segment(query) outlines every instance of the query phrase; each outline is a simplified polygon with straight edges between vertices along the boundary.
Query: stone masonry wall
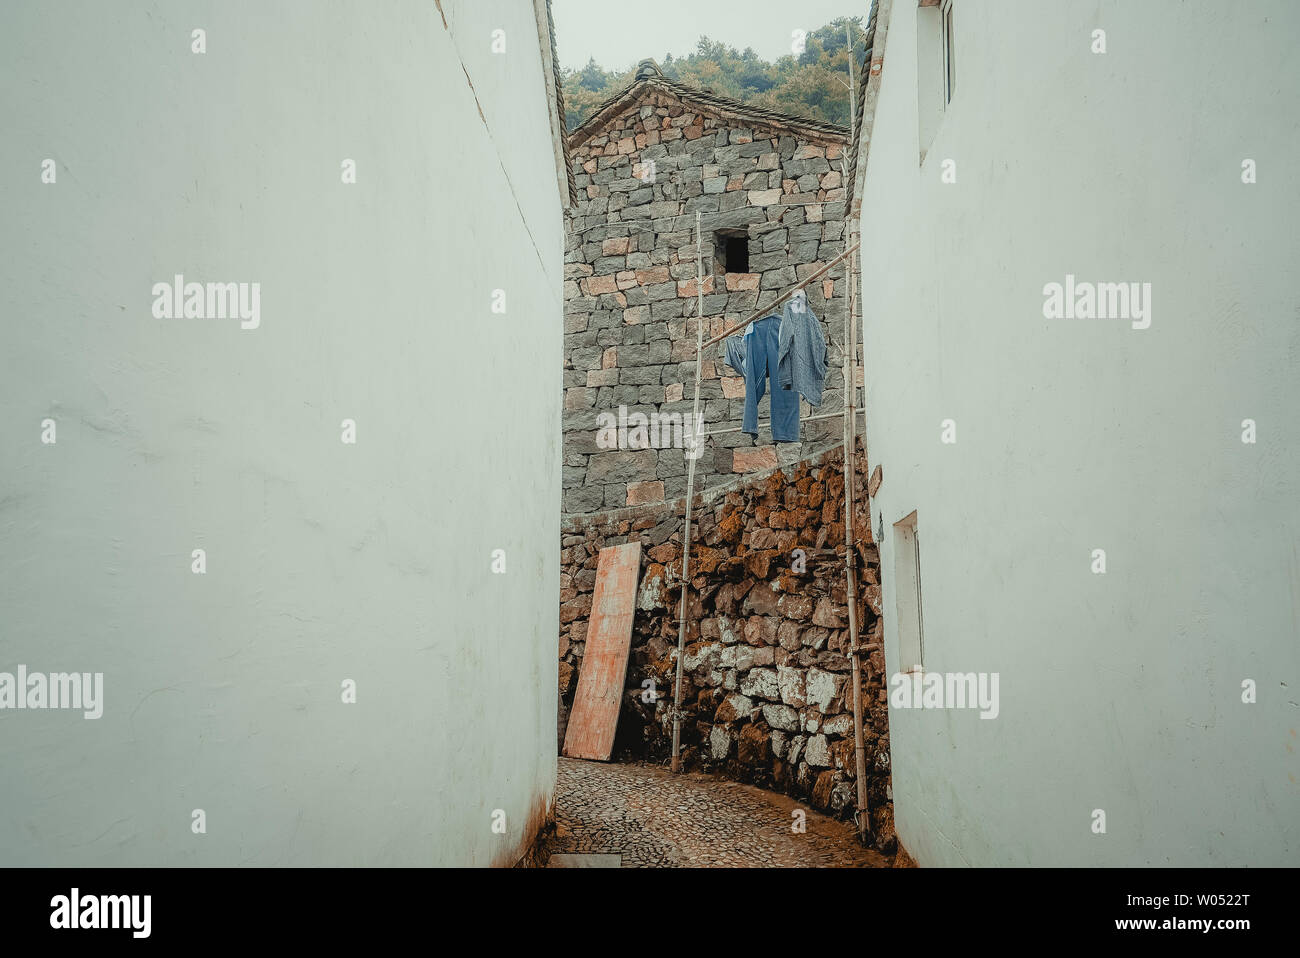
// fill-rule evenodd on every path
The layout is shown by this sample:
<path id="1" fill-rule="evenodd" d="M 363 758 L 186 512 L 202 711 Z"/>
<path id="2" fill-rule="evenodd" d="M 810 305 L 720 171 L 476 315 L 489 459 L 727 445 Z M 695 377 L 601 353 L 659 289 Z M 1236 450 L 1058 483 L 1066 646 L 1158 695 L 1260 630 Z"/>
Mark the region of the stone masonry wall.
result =
<path id="1" fill-rule="evenodd" d="M 837 447 L 810 461 L 742 480 L 712 496 L 697 496 L 684 659 L 682 743 L 684 766 L 714 770 L 741 781 L 779 790 L 841 817 L 851 816 L 855 803 L 855 767 L 845 584 L 842 451 Z M 615 745 L 615 758 L 667 761 L 671 751 L 671 713 L 677 644 L 684 500 L 593 517 L 569 516 L 563 525 L 559 659 L 561 744 L 581 668 L 599 549 L 637 539 L 643 542 L 641 575 L 626 686 Z M 856 520 L 859 581 L 858 617 L 863 656 L 863 705 L 872 828 L 882 852 L 894 851 L 886 691 L 881 634 L 878 552 L 871 539 L 860 444 Z M 652 679 L 659 701 L 644 702 L 645 681 Z M 804 550 L 807 568 L 796 571 L 793 550 Z"/>
<path id="2" fill-rule="evenodd" d="M 814 140 L 735 127 L 656 89 L 571 152 L 580 196 L 566 238 L 563 512 L 592 513 L 684 496 L 687 464 L 681 448 L 602 448 L 597 441 L 598 414 L 626 407 L 629 413 L 691 415 L 696 339 L 695 211 L 703 213 L 705 338 L 720 333 L 821 268 L 845 248 L 845 205 L 840 166 L 843 145 L 829 134 Z M 840 431 L 839 419 L 802 425 L 800 443 L 772 445 L 767 397 L 760 402 L 758 441 L 738 431 L 712 438 L 697 463 L 697 482 L 706 488 L 722 478 L 790 463 L 833 441 Z M 828 378 L 820 411 L 801 400 L 801 416 L 843 408 L 842 344 L 846 281 L 842 266 L 807 288 L 810 309 L 821 319 L 828 342 Z M 705 350 L 701 380 L 701 407 L 705 430 L 741 424 L 744 381 L 723 363 L 722 343 Z M 749 271 L 728 273 L 714 250 L 718 230 L 733 230 L 748 239 Z"/>

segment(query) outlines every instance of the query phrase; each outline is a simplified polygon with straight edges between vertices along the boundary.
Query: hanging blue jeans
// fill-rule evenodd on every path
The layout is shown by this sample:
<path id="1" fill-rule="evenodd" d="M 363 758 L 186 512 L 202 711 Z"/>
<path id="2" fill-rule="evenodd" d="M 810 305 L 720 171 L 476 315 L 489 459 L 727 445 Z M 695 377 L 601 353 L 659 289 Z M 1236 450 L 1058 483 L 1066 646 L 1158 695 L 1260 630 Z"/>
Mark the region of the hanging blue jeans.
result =
<path id="1" fill-rule="evenodd" d="M 757 407 L 766 390 L 771 392 L 770 402 L 773 440 L 777 442 L 799 442 L 799 393 L 791 389 L 784 389 L 779 386 L 778 369 L 779 348 L 778 336 L 781 320 L 780 315 L 772 315 L 756 321 L 753 325 L 753 333 L 745 336 L 745 379 L 746 389 L 742 431 L 752 436 L 758 436 Z"/>

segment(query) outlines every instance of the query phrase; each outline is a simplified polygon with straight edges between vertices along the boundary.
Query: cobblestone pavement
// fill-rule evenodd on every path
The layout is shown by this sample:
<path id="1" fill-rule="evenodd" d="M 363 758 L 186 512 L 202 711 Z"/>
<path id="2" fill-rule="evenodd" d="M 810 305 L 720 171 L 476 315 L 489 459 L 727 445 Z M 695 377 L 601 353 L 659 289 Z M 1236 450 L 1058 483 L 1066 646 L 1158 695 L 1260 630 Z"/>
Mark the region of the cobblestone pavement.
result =
<path id="1" fill-rule="evenodd" d="M 787 867 L 890 867 L 891 858 L 859 846 L 851 824 L 828 818 L 786 796 L 696 772 L 676 776 L 657 766 L 596 763 L 560 757 L 555 811 L 556 825 L 540 857 L 544 863 L 552 855 L 621 855 L 621 867 Z M 798 833 L 791 830 L 796 808 L 806 812 L 806 831 Z"/>

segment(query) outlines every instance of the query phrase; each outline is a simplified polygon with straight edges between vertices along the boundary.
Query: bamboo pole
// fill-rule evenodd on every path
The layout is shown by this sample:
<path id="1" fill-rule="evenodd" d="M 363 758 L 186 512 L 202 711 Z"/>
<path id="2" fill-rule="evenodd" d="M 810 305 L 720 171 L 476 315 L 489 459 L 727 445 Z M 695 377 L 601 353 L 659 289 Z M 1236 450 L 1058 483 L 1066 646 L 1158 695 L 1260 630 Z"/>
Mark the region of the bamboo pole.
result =
<path id="1" fill-rule="evenodd" d="M 858 591 L 857 587 L 855 533 L 854 527 L 856 467 L 856 356 L 857 340 L 854 319 L 855 307 L 854 272 L 851 264 L 846 279 L 849 287 L 846 297 L 846 350 L 844 362 L 846 394 L 844 445 L 846 581 L 849 633 L 849 654 L 852 672 L 852 702 L 854 723 L 857 811 L 855 815 L 860 839 L 867 840 L 870 824 L 867 791 L 865 745 L 862 711 L 861 670 L 857 611 Z"/>
<path id="2" fill-rule="evenodd" d="M 692 438 L 688 461 L 683 544 L 683 557 L 674 697 L 671 770 L 674 774 L 680 770 L 680 737 L 683 663 L 686 629 L 686 613 L 689 588 L 689 556 L 691 540 L 691 519 L 695 465 L 704 438 L 695 434 L 700 424 L 699 407 L 703 344 L 703 293 L 701 213 L 696 211 L 697 304 L 697 349 L 693 409 L 691 422 Z"/>
<path id="3" fill-rule="evenodd" d="M 860 840 L 866 841 L 869 833 L 870 819 L 867 793 L 865 743 L 862 710 L 861 669 L 857 615 L 857 582 L 854 520 L 855 514 L 856 450 L 856 363 L 857 343 L 855 314 L 856 294 L 854 260 L 849 259 L 846 271 L 846 295 L 843 366 L 845 379 L 844 428 L 844 446 L 846 578 L 846 594 L 849 630 L 849 654 L 851 662 L 857 808 L 855 818 Z M 850 54 L 850 144 L 856 136 L 856 85 Z M 845 151 L 841 161 L 844 183 L 848 182 L 847 158 L 849 151 Z M 852 36 L 846 23 L 846 35 L 852 50 Z M 846 225 L 846 231 L 852 228 L 851 216 Z M 850 231 L 849 239 L 858 238 Z"/>

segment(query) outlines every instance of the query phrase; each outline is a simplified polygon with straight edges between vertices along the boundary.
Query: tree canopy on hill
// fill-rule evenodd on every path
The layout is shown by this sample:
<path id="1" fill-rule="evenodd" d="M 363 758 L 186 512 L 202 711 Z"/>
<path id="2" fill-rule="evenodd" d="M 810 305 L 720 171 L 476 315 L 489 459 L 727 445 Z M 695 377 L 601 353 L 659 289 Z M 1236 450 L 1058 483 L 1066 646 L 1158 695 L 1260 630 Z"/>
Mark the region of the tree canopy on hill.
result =
<path id="1" fill-rule="evenodd" d="M 665 77 L 760 107 L 846 126 L 850 124 L 849 70 L 855 69 L 864 49 L 865 33 L 861 17 L 838 18 L 806 35 L 803 52 L 779 57 L 774 63 L 761 59 L 750 47 L 742 51 L 701 35 L 694 53 L 681 57 L 666 56 L 658 63 Z M 604 70 L 592 57 L 584 68 L 562 70 L 568 130 L 576 129 L 596 107 L 631 84 L 635 74 L 635 66 L 621 72 Z M 853 33 L 852 56 L 847 46 L 846 25 Z"/>

